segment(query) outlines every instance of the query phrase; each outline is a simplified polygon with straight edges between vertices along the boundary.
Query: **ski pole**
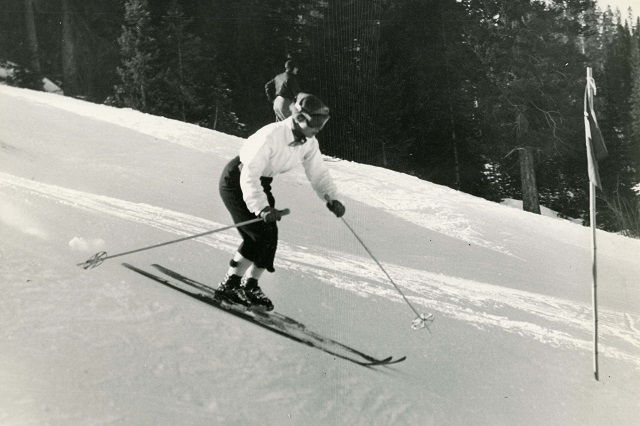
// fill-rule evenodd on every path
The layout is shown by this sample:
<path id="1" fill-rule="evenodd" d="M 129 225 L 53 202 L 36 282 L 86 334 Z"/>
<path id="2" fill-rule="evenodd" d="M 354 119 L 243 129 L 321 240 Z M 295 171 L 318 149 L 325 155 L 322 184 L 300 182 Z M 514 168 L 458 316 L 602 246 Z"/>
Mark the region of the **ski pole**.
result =
<path id="1" fill-rule="evenodd" d="M 107 252 L 103 251 L 97 253 L 86 261 L 76 265 L 86 270 L 95 268 L 101 264 L 106 260 L 143 251 L 180 242 L 187 240 L 196 238 L 219 232 L 230 229 L 244 226 L 265 220 L 259 217 L 254 219 L 249 220 L 221 228 L 181 238 L 150 246 L 129 251 L 109 256 L 108 257 Z M 287 215 L 291 212 L 288 208 L 280 211 L 281 215 Z"/>
<path id="2" fill-rule="evenodd" d="M 409 301 L 407 298 L 385 269 L 354 230 L 342 216 L 343 222 L 370 256 L 387 277 L 402 297 L 407 304 L 416 315 L 416 319 L 412 323 L 412 328 L 415 330 L 426 328 L 430 331 L 428 327 L 434 320 L 433 314 L 420 314 Z M 329 196 L 325 196 L 326 201 L 330 202 Z"/>

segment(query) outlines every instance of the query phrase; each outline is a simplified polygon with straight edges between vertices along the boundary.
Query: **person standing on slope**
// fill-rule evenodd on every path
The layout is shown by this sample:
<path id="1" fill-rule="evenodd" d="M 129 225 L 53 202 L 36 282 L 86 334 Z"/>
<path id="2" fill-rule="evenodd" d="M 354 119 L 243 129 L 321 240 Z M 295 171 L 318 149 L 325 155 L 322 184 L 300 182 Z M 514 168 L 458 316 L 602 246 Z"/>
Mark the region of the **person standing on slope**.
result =
<path id="1" fill-rule="evenodd" d="M 345 208 L 341 202 L 335 199 L 337 188 L 323 160 L 316 136 L 329 119 L 329 108 L 315 95 L 300 93 L 292 107 L 292 116 L 284 120 L 269 124 L 250 136 L 243 145 L 238 156 L 230 161 L 224 169 L 219 182 L 220 195 L 234 222 L 239 223 L 260 217 L 265 220 L 238 228 L 243 241 L 231 261 L 226 275 L 216 292 L 229 301 L 270 311 L 274 306 L 257 283 L 264 271 L 274 272 L 274 262 L 278 238 L 277 222 L 284 214 L 275 208 L 275 200 L 271 191 L 271 184 L 275 176 L 289 171 L 300 165 L 304 167 L 306 175 L 317 195 L 325 202 L 328 209 L 338 217 L 344 216 Z"/>
<path id="2" fill-rule="evenodd" d="M 292 60 L 288 60 L 285 64 L 285 72 L 277 75 L 265 85 L 265 90 L 268 100 L 273 103 L 273 109 L 276 116 L 276 121 L 281 121 L 291 116 L 291 112 L 290 108 L 297 96 L 300 92 L 300 88 L 297 76 L 299 69 L 296 63 Z"/>

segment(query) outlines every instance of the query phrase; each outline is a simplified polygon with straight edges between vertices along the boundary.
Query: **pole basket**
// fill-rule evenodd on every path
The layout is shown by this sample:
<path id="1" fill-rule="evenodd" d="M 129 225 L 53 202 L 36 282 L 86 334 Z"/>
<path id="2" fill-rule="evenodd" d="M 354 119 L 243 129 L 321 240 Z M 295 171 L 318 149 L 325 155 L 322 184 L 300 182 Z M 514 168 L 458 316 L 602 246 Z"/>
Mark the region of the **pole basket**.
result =
<path id="1" fill-rule="evenodd" d="M 425 328 L 430 331 L 429 327 L 433 322 L 435 318 L 433 314 L 432 313 L 426 314 L 422 313 L 424 314 L 420 314 L 417 318 L 413 320 L 411 327 L 412 329 L 417 330 Z"/>
<path id="2" fill-rule="evenodd" d="M 80 266 L 86 270 L 92 269 L 102 264 L 107 257 L 107 252 L 103 251 L 97 253 L 93 256 L 83 263 L 77 265 Z"/>

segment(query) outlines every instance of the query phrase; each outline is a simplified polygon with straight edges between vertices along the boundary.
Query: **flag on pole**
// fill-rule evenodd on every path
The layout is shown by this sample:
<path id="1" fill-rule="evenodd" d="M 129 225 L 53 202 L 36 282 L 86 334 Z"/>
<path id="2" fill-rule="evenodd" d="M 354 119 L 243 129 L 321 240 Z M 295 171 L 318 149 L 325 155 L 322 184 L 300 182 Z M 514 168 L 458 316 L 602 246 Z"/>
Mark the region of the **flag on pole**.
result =
<path id="1" fill-rule="evenodd" d="M 602 186 L 598 170 L 598 161 L 608 157 L 608 152 L 603 139 L 602 134 L 598 125 L 594 110 L 594 97 L 596 93 L 596 89 L 595 80 L 590 76 L 588 76 L 584 97 L 584 118 L 586 138 L 588 163 L 588 169 L 590 181 L 601 190 Z"/>
<path id="2" fill-rule="evenodd" d="M 593 105 L 596 92 L 596 87 L 595 82 L 592 76 L 592 70 L 589 66 L 587 69 L 587 83 L 585 89 L 584 106 L 585 137 L 587 146 L 588 168 L 590 183 L 589 187 L 590 199 L 590 220 L 592 232 L 592 274 L 593 284 L 592 293 L 594 326 L 593 333 L 593 342 L 594 350 L 593 354 L 594 374 L 596 380 L 599 380 L 598 343 L 598 314 L 597 291 L 597 267 L 596 222 L 596 188 L 602 189 L 598 168 L 598 160 L 605 158 L 608 154 L 603 138 L 596 119 Z"/>

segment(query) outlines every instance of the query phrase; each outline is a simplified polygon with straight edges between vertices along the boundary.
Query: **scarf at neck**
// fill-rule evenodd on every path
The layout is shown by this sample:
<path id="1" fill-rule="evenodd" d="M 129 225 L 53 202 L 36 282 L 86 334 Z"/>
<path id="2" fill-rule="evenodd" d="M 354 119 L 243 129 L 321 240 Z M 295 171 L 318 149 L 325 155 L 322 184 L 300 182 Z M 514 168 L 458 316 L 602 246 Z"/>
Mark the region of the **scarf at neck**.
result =
<path id="1" fill-rule="evenodd" d="M 290 146 L 296 146 L 301 145 L 305 143 L 307 139 L 297 124 L 294 121 L 294 125 L 292 130 L 295 140 L 288 145 Z"/>

